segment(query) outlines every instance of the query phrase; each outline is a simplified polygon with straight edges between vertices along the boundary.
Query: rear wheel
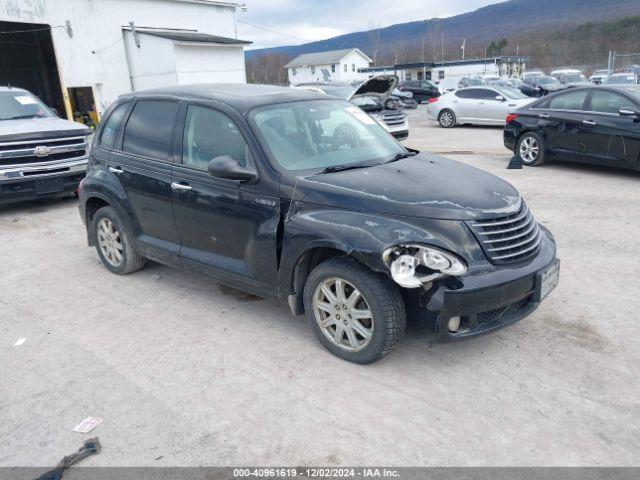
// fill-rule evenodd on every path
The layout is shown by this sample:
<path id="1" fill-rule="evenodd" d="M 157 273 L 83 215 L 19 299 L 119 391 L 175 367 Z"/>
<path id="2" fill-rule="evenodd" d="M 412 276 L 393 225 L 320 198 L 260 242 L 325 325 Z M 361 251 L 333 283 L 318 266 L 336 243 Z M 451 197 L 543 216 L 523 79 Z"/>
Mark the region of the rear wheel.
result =
<path id="1" fill-rule="evenodd" d="M 387 277 L 373 272 L 352 259 L 337 257 L 322 263 L 312 271 L 307 280 L 304 292 L 304 300 L 306 315 L 317 337 L 324 346 L 335 355 L 346 360 L 361 364 L 373 363 L 389 353 L 399 341 L 405 329 L 406 321 L 405 305 L 398 287 Z"/>
<path id="2" fill-rule="evenodd" d="M 544 145 L 542 140 L 536 133 L 528 132 L 521 136 L 518 142 L 516 150 L 518 155 L 520 156 L 524 165 L 529 166 L 536 166 L 541 165 L 545 162 Z"/>
<path id="3" fill-rule="evenodd" d="M 456 125 L 456 117 L 453 111 L 448 109 L 444 109 L 446 110 L 441 111 L 438 117 L 438 121 L 441 127 L 446 128 L 450 128 Z"/>
<path id="4" fill-rule="evenodd" d="M 133 246 L 132 237 L 113 208 L 109 207 L 103 207 L 98 210 L 93 217 L 92 222 L 92 227 L 95 238 L 96 249 L 103 264 L 107 269 L 113 273 L 123 275 L 131 273 L 141 269 L 145 266 L 146 260 L 136 252 Z"/>

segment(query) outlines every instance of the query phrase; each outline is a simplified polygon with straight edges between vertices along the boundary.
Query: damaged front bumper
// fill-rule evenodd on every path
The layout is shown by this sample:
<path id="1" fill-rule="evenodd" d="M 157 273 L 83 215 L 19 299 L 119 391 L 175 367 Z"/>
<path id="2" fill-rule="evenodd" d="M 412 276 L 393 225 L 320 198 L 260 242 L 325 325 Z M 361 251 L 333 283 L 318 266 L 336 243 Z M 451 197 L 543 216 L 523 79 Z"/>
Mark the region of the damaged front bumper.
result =
<path id="1" fill-rule="evenodd" d="M 426 310 L 436 317 L 434 326 L 437 342 L 452 342 L 488 333 L 513 324 L 531 314 L 558 283 L 560 261 L 556 258 L 555 245 L 550 234 L 545 230 L 545 237 L 538 255 L 533 261 L 521 266 L 497 267 L 470 273 L 461 278 L 459 284 L 454 286 L 448 285 L 444 282 L 425 293 L 424 297 Z M 452 324 L 459 326 L 453 331 L 449 329 Z"/>

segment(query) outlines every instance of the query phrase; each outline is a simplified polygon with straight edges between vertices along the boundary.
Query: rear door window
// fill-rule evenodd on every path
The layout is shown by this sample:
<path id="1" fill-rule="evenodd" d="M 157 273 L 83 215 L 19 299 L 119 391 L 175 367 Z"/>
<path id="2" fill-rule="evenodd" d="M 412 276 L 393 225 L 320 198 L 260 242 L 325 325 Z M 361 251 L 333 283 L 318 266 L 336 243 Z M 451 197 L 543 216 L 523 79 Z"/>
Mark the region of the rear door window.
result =
<path id="1" fill-rule="evenodd" d="M 485 95 L 486 89 L 469 88 L 467 89 L 460 90 L 455 93 L 455 95 L 460 98 L 471 99 L 483 99 L 487 98 Z"/>
<path id="2" fill-rule="evenodd" d="M 637 109 L 638 107 L 636 104 L 624 96 L 610 91 L 594 91 L 592 95 L 589 110 L 594 112 L 603 113 L 618 114 L 620 109 L 624 108 L 627 109 Z"/>
<path id="3" fill-rule="evenodd" d="M 550 99 L 545 107 L 546 108 L 557 110 L 583 110 L 584 103 L 589 92 L 588 90 L 579 90 L 558 95 Z"/>
<path id="4" fill-rule="evenodd" d="M 130 116 L 125 129 L 123 140 L 123 152 L 159 160 L 167 160 L 171 149 L 171 137 L 178 108 L 178 102 L 160 100 L 142 100 L 137 102 Z"/>
<path id="5" fill-rule="evenodd" d="M 107 149 L 112 149 L 115 145 L 122 121 L 130 103 L 124 103 L 115 108 L 107 120 L 103 128 L 100 138 L 100 147 Z"/>

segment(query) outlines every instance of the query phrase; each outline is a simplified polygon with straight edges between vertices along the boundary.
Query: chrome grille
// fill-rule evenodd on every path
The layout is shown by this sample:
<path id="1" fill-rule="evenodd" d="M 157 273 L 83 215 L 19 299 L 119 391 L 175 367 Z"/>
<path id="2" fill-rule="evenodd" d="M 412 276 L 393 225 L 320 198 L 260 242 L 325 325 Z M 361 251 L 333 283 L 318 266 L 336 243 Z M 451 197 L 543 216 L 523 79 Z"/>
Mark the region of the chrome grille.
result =
<path id="1" fill-rule="evenodd" d="M 81 157 L 86 154 L 87 146 L 87 142 L 85 137 L 67 137 L 63 138 L 35 140 L 0 143 L 0 167 L 29 164 L 35 163 L 42 164 Z"/>
<path id="2" fill-rule="evenodd" d="M 469 222 L 469 225 L 482 246 L 489 259 L 496 264 L 512 263 L 528 259 L 536 254 L 539 248 L 541 240 L 541 232 L 532 214 L 523 201 L 520 210 L 516 213 L 501 216 L 491 220 L 484 220 Z"/>
<path id="3" fill-rule="evenodd" d="M 399 111 L 398 112 L 388 113 L 383 114 L 382 119 L 385 124 L 389 126 L 396 126 L 401 125 L 405 122 L 406 118 L 406 113 Z"/>

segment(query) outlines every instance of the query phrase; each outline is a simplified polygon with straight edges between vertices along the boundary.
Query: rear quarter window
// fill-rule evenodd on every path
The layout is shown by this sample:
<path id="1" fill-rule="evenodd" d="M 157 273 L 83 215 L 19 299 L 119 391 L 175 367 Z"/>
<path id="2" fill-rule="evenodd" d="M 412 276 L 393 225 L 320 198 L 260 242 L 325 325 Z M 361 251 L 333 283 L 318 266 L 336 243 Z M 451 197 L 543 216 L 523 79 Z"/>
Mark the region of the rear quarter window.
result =
<path id="1" fill-rule="evenodd" d="M 105 121 L 100 138 L 100 147 L 107 149 L 111 149 L 114 148 L 118 133 L 123 119 L 126 112 L 129 107 L 130 103 L 125 103 L 116 107 Z"/>

